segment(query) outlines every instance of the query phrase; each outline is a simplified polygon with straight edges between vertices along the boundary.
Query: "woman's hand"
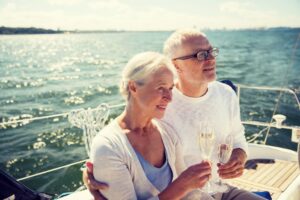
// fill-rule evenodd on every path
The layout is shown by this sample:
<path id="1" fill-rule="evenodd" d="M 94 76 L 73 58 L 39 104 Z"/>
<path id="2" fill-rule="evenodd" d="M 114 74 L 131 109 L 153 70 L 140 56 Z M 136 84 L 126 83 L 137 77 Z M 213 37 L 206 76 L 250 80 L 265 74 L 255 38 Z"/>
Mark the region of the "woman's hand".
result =
<path id="1" fill-rule="evenodd" d="M 206 161 L 202 162 L 202 163 L 190 166 L 189 168 L 182 172 L 180 176 L 175 180 L 181 183 L 179 184 L 182 185 L 184 187 L 192 189 L 201 188 L 204 186 L 211 176 L 211 166 L 209 162 Z"/>
<path id="2" fill-rule="evenodd" d="M 159 199 L 162 200 L 167 200 L 171 199 L 173 200 L 182 199 L 186 194 L 195 189 L 201 188 L 204 186 L 211 176 L 211 166 L 209 162 L 205 161 L 201 163 L 194 165 L 191 166 L 181 173 L 178 178 L 167 187 L 164 191 L 159 194 Z"/>

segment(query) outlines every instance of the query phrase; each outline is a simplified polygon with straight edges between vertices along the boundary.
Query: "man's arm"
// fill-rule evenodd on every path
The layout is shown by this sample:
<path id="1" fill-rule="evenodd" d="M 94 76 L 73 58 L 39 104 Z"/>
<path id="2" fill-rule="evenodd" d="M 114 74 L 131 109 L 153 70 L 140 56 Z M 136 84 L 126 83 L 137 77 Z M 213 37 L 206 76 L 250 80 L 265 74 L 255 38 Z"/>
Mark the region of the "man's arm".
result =
<path id="1" fill-rule="evenodd" d="M 231 100 L 231 106 L 230 104 L 231 110 L 230 108 L 231 116 L 231 122 L 230 126 L 231 126 L 230 134 L 233 135 L 233 149 L 242 149 L 247 156 L 248 152 L 248 145 L 245 136 L 245 129 L 242 123 L 240 113 L 240 107 L 238 99 L 236 95 L 234 93 Z"/>
<path id="2" fill-rule="evenodd" d="M 247 159 L 248 147 L 245 136 L 245 130 L 243 125 L 242 124 L 240 116 L 240 108 L 237 96 L 232 92 L 232 95 L 230 104 L 231 120 L 230 125 L 231 129 L 229 133 L 233 135 L 233 149 L 232 154 L 228 162 L 224 165 L 218 164 L 219 169 L 218 172 L 221 178 L 227 179 L 231 178 L 235 178 L 241 176 L 243 173 L 245 163 Z"/>
<path id="3" fill-rule="evenodd" d="M 87 161 L 86 164 L 86 168 L 87 169 L 83 170 L 83 176 L 82 178 L 85 185 L 90 192 L 93 196 L 95 200 L 106 200 L 106 198 L 98 191 L 103 190 L 109 189 L 107 184 L 96 181 L 93 175 L 93 165 L 91 162 Z"/>

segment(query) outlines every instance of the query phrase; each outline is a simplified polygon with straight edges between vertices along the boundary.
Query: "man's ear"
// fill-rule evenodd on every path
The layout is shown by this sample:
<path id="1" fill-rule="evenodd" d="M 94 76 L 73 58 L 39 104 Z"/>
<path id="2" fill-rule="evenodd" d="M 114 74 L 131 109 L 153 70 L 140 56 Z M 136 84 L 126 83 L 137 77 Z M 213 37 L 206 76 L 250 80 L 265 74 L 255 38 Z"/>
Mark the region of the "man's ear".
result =
<path id="1" fill-rule="evenodd" d="M 134 81 L 129 81 L 128 84 L 128 89 L 131 94 L 132 94 L 136 93 L 137 89 L 136 84 Z"/>
<path id="2" fill-rule="evenodd" d="M 177 72 L 177 73 L 181 73 L 182 71 L 177 62 L 177 60 L 173 60 L 172 62 Z"/>

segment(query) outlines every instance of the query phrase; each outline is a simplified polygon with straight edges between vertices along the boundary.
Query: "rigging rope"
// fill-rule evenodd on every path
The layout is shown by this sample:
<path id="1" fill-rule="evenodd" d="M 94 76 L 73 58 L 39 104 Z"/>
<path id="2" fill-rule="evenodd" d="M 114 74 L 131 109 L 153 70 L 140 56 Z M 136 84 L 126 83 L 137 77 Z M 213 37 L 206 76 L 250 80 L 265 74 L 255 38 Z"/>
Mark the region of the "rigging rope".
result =
<path id="1" fill-rule="evenodd" d="M 24 180 L 35 177 L 41 175 L 55 171 L 68 167 L 79 164 L 87 161 L 89 159 L 86 159 L 79 161 L 69 164 L 55 168 L 48 170 L 38 173 L 31 175 L 21 178 L 17 179 L 19 181 Z"/>

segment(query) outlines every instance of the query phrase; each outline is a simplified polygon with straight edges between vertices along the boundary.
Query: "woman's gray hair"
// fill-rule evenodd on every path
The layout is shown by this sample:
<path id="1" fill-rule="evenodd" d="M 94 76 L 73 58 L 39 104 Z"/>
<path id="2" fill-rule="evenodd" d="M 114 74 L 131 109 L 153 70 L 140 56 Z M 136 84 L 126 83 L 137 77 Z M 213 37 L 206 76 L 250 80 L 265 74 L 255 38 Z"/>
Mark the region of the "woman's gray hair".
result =
<path id="1" fill-rule="evenodd" d="M 137 83 L 139 85 L 143 85 L 150 76 L 153 72 L 154 73 L 162 67 L 168 68 L 174 75 L 173 66 L 170 60 L 165 56 L 159 53 L 155 52 L 144 52 L 136 55 L 132 58 L 129 61 L 124 68 L 122 74 L 120 86 L 120 92 L 125 98 L 127 101 L 130 97 L 130 93 L 129 92 L 128 85 L 129 81 L 133 81 Z"/>
<path id="2" fill-rule="evenodd" d="M 165 41 L 163 51 L 165 55 L 171 59 L 173 59 L 176 54 L 176 51 L 180 48 L 181 48 L 183 44 L 187 41 L 192 38 L 198 37 L 200 36 L 205 37 L 207 36 L 203 33 L 195 29 L 179 29 L 170 35 L 168 39 Z"/>

